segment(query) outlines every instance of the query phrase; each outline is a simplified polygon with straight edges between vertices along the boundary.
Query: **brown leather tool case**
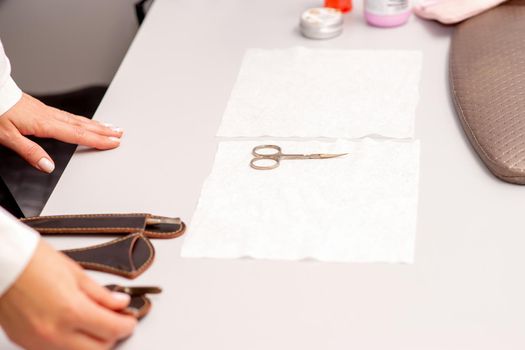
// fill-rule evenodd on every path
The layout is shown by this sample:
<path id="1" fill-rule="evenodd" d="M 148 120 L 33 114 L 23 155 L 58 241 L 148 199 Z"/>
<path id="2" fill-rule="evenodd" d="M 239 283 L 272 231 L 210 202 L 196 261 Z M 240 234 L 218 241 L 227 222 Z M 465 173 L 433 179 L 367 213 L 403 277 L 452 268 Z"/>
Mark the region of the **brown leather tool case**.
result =
<path id="1" fill-rule="evenodd" d="M 185 231 L 185 225 L 180 219 L 141 213 L 133 213 L 129 214 L 89 214 L 46 216 L 33 217 L 21 219 L 23 223 L 33 228 L 43 235 L 61 235 L 72 236 L 76 235 L 123 236 L 105 243 L 77 249 L 70 249 L 61 251 L 80 264 L 84 268 L 113 274 L 132 279 L 143 273 L 153 262 L 155 255 L 155 249 L 148 238 L 155 238 L 166 239 L 180 237 Z"/>
<path id="2" fill-rule="evenodd" d="M 89 214 L 45 216 L 32 217 L 21 219 L 22 222 L 36 230 L 43 235 L 65 235 L 86 234 L 115 235 L 128 234 L 140 232 L 145 236 L 149 238 L 175 238 L 183 234 L 185 230 L 185 224 L 178 218 L 172 218 L 141 213 L 133 213 L 129 214 Z"/>

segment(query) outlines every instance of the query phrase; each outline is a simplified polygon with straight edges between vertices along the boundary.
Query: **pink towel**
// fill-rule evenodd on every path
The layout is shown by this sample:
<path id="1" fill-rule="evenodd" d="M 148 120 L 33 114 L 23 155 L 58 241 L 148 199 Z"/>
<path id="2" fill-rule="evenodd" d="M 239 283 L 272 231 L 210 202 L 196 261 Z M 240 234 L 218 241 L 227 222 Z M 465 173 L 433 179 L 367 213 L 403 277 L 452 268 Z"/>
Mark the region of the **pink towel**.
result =
<path id="1" fill-rule="evenodd" d="M 445 24 L 451 24 L 460 22 L 496 6 L 507 0 L 424 0 L 414 6 L 414 12 L 419 16 L 426 19 L 438 21 Z"/>

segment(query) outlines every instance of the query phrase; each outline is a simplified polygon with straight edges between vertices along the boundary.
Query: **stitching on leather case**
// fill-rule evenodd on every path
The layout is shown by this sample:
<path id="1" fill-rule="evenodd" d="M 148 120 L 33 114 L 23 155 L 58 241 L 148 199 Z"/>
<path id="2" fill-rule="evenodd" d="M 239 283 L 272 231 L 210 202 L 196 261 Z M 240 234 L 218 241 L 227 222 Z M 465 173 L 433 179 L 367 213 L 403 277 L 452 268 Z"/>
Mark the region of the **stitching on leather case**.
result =
<path id="1" fill-rule="evenodd" d="M 141 274 L 146 268 L 150 266 L 154 258 L 154 250 L 152 245 L 150 241 L 140 233 L 136 233 L 117 239 L 113 240 L 109 242 L 84 248 L 72 249 L 65 250 L 62 252 L 79 252 L 91 250 L 98 248 L 103 247 L 129 239 L 133 236 L 137 237 L 138 239 L 143 238 L 146 243 L 150 254 L 146 262 L 138 269 L 132 271 L 128 271 L 116 268 L 109 265 L 91 262 L 81 261 L 76 262 L 86 267 L 91 267 L 97 270 L 105 272 L 113 272 L 119 275 L 127 277 L 133 278 Z"/>
<path id="2" fill-rule="evenodd" d="M 61 228 L 43 228 L 35 227 L 33 228 L 42 233 L 63 233 L 86 232 L 86 231 L 93 232 L 105 232 L 109 233 L 114 232 L 127 232 L 139 230 L 143 230 L 141 228 L 133 227 L 109 227 L 87 228 L 83 227 Z"/>
<path id="3" fill-rule="evenodd" d="M 57 218 L 55 219 L 74 218 L 86 218 L 109 217 L 137 217 L 142 216 L 149 217 L 151 214 L 143 213 L 131 213 L 127 214 L 83 214 L 63 215 L 41 216 L 32 217 L 20 219 L 23 221 L 32 221 L 42 219 L 52 219 Z"/>
<path id="4" fill-rule="evenodd" d="M 109 233 L 113 233 L 130 232 L 138 230 L 144 231 L 144 227 L 105 227 L 89 228 L 83 227 L 61 228 L 39 228 L 38 226 L 33 228 L 43 234 L 62 233 L 67 233 L 90 232 L 96 233 L 100 232 Z M 85 214 L 63 215 L 43 216 L 39 216 L 21 219 L 22 222 L 29 222 L 44 219 L 69 219 L 76 218 L 74 219 L 89 218 L 100 218 L 117 217 L 121 218 L 132 217 L 143 217 L 146 219 L 151 216 L 151 214 L 143 213 L 132 213 L 128 214 Z"/>

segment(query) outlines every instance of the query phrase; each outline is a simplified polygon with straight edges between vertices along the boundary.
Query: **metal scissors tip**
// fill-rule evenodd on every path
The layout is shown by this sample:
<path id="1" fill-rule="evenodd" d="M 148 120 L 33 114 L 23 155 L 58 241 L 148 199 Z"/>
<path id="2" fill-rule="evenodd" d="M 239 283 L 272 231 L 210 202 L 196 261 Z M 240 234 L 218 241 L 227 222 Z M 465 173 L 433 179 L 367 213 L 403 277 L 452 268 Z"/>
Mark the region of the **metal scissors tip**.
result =
<path id="1" fill-rule="evenodd" d="M 348 153 L 344 153 L 342 154 L 322 154 L 319 156 L 323 159 L 326 159 L 339 157 L 343 156 L 348 155 Z"/>

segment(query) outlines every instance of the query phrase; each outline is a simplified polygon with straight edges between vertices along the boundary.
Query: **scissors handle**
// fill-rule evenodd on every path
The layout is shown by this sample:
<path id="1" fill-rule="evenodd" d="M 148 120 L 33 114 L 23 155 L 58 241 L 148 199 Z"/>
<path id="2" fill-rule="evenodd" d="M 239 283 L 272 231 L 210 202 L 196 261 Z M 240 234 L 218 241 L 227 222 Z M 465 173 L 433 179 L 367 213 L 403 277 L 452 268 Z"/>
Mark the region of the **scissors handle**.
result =
<path id="1" fill-rule="evenodd" d="M 279 157 L 271 156 L 267 156 L 263 157 L 259 156 L 254 157 L 250 162 L 250 166 L 254 169 L 259 170 L 269 170 L 277 168 L 280 164 L 280 159 Z"/>
<path id="2" fill-rule="evenodd" d="M 260 145 L 253 148 L 252 153 L 254 157 L 250 162 L 250 166 L 254 169 L 259 170 L 269 170 L 277 168 L 280 164 L 280 160 L 282 156 L 282 151 L 280 147 L 276 145 Z"/>
<path id="3" fill-rule="evenodd" d="M 260 145 L 255 147 L 252 151 L 252 155 L 257 158 L 278 158 L 282 155 L 282 151 L 280 147 L 276 145 Z"/>

